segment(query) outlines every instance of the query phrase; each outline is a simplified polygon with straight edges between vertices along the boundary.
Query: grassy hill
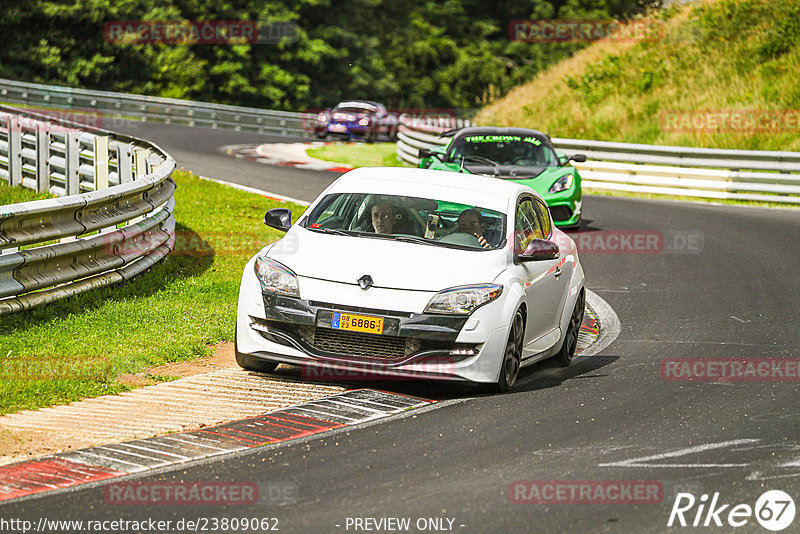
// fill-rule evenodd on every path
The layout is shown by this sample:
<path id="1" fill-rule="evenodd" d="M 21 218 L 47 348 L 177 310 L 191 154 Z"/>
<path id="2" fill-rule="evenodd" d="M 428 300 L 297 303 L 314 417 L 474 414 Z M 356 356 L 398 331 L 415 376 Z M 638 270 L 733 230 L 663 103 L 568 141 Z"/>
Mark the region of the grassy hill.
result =
<path id="1" fill-rule="evenodd" d="M 598 42 L 539 74 L 530 82 L 517 88 L 479 113 L 477 123 L 538 128 L 558 137 L 705 147 L 800 151 L 800 84 L 796 81 L 800 70 L 800 0 L 717 0 L 666 10 L 657 15 L 665 20 L 663 35 L 653 42 Z"/>

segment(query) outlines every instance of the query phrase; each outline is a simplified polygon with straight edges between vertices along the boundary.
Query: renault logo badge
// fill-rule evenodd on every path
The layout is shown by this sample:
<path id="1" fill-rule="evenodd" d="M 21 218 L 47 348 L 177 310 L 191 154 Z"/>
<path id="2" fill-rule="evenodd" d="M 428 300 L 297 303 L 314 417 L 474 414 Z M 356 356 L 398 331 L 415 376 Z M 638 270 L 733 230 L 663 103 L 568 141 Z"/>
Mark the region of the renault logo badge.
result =
<path id="1" fill-rule="evenodd" d="M 370 288 L 373 284 L 374 282 L 371 276 L 369 275 L 363 275 L 362 277 L 358 279 L 358 283 L 360 287 L 362 290 L 366 290 Z"/>

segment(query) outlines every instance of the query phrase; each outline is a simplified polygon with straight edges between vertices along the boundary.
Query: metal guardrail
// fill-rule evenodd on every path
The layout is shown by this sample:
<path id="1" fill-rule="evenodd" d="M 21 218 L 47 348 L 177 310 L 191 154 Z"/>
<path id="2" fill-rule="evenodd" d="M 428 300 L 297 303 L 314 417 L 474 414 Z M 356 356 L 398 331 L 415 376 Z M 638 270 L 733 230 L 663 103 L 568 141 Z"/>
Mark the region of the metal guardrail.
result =
<path id="1" fill-rule="evenodd" d="M 19 185 L 41 192 L 47 191 L 61 198 L 48 199 L 0 206 L 0 315 L 17 312 L 96 288 L 127 280 L 143 272 L 168 254 L 173 248 L 175 223 L 173 215 L 175 185 L 170 176 L 177 165 L 170 155 L 149 142 L 103 130 L 86 131 L 84 126 L 14 108 L 0 107 L 0 178 L 12 185 Z"/>
<path id="2" fill-rule="evenodd" d="M 34 107 L 73 110 L 76 115 L 85 114 L 95 117 L 117 117 L 133 120 L 149 120 L 203 127 L 219 128 L 258 133 L 307 136 L 310 132 L 306 127 L 309 120 L 314 121 L 314 114 L 268 110 L 121 93 L 78 89 L 22 82 L 0 78 L 0 102 Z"/>
<path id="3" fill-rule="evenodd" d="M 800 204 L 800 174 L 791 174 L 800 172 L 800 152 L 733 150 L 621 143 L 553 138 L 552 142 L 557 149 L 584 154 L 590 159 L 584 163 L 572 163 L 580 170 L 584 187 L 607 190 L 718 199 L 731 199 Z M 401 117 L 397 145 L 397 156 L 412 165 L 419 165 L 418 148 L 432 148 L 446 143 L 439 135 L 451 127 L 424 123 Z"/>
<path id="4" fill-rule="evenodd" d="M 419 165 L 418 149 L 423 148 L 431 148 L 442 146 L 446 141 L 439 135 L 451 129 L 467 127 L 471 125 L 470 121 L 466 120 L 448 118 L 428 119 L 411 118 L 401 114 L 399 121 L 397 147 L 397 155 L 401 160 L 414 165 Z"/>

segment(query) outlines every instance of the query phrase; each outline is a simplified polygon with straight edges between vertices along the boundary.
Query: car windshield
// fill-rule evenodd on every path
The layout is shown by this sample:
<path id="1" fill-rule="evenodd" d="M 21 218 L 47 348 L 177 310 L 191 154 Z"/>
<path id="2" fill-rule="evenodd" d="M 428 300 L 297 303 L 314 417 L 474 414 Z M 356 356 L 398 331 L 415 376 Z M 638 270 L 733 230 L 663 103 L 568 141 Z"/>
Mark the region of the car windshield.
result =
<path id="1" fill-rule="evenodd" d="M 335 107 L 337 111 L 343 111 L 361 113 L 369 112 L 373 112 L 377 109 L 375 106 L 368 104 L 350 103 L 341 103 Z"/>
<path id="2" fill-rule="evenodd" d="M 500 165 L 533 166 L 558 166 L 558 160 L 555 152 L 537 136 L 513 135 L 468 135 L 453 141 L 449 151 L 449 160 L 458 161 L 462 158 L 466 158 L 466 162 L 470 162 L 470 157 L 474 158 L 473 162 L 485 165 L 491 164 L 477 158 L 486 158 Z"/>
<path id="3" fill-rule="evenodd" d="M 416 197 L 359 193 L 327 194 L 301 224 L 310 230 L 334 234 L 415 242 L 435 246 L 484 250 L 502 247 L 505 240 L 506 214 L 471 204 L 434 199 Z"/>

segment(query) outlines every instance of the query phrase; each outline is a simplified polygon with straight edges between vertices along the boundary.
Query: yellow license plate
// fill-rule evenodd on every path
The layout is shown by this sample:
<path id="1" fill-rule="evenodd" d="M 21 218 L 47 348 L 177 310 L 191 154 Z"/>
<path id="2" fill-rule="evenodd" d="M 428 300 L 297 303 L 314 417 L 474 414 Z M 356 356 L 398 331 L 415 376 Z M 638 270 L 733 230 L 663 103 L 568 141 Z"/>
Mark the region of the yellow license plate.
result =
<path id="1" fill-rule="evenodd" d="M 338 329 L 378 334 L 382 334 L 383 328 L 383 323 L 384 319 L 380 317 L 357 315 L 338 312 L 333 312 L 332 327 Z"/>

